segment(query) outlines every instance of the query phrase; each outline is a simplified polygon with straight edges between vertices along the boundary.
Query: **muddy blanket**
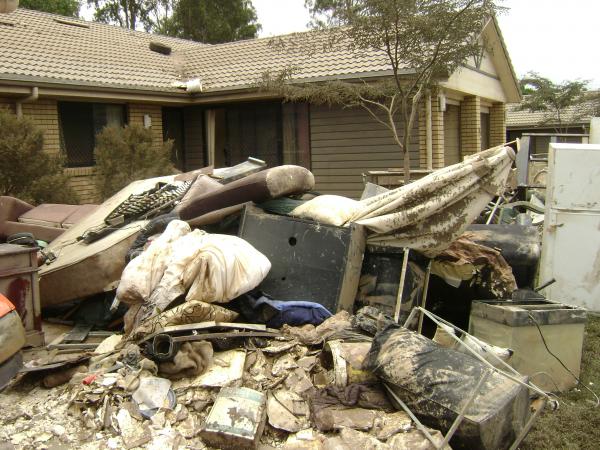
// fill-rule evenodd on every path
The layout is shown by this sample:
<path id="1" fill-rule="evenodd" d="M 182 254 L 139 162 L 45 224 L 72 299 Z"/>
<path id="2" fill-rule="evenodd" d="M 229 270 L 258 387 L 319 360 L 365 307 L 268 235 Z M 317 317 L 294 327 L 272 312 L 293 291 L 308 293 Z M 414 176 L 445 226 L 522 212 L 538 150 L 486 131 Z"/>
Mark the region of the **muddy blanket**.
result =
<path id="1" fill-rule="evenodd" d="M 401 327 L 390 326 L 375 336 L 371 350 L 365 361 L 365 368 L 372 371 L 387 384 L 395 393 L 426 425 L 446 433 L 475 390 L 480 379 L 488 372 L 487 378 L 478 391 L 473 402 L 466 411 L 464 419 L 451 442 L 452 448 L 504 449 L 510 446 L 526 422 L 529 404 L 527 388 L 495 372 L 474 358 L 451 349 L 443 348 L 425 337 Z"/>

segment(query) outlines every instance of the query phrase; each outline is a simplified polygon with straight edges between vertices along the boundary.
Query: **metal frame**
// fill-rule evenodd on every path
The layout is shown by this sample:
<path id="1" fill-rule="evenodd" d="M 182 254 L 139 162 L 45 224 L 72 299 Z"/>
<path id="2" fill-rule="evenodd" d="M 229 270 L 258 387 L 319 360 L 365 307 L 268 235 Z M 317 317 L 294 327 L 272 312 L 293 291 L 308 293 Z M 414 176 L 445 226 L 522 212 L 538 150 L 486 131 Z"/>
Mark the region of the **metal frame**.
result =
<path id="1" fill-rule="evenodd" d="M 509 450 L 516 450 L 531 428 L 535 420 L 544 408 L 550 399 L 549 395 L 534 384 L 528 381 L 526 382 L 516 377 L 521 375 L 516 370 L 500 359 L 495 355 L 493 355 L 510 373 L 495 367 L 476 352 L 454 334 L 449 335 L 459 343 L 459 344 L 467 348 L 471 354 L 487 366 L 489 369 L 484 372 L 473 392 L 450 427 L 441 443 L 434 439 L 427 429 L 410 410 L 407 406 L 385 382 L 384 385 L 387 390 L 394 399 L 416 424 L 417 429 L 421 431 L 424 435 L 436 449 L 442 449 L 447 445 L 464 419 L 467 410 L 473 402 L 481 387 L 488 377 L 494 372 L 496 372 L 523 386 L 536 392 L 542 396 L 542 404 L 531 416 L 511 446 Z M 408 329 L 409 324 L 413 321 L 416 314 L 419 313 L 419 334 L 421 329 L 424 315 L 437 324 L 443 324 L 451 327 L 465 334 L 470 335 L 468 333 L 427 310 L 420 306 L 413 308 L 406 321 L 403 327 Z M 426 289 L 423 297 L 426 298 Z"/>

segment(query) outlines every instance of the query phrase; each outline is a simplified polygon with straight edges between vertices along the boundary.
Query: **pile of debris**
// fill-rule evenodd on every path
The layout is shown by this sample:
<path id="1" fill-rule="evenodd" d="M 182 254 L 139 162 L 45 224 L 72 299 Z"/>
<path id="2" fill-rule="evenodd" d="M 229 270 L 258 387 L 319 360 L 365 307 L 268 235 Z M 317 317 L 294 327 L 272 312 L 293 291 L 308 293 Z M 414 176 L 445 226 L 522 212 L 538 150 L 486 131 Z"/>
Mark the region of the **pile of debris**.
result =
<path id="1" fill-rule="evenodd" d="M 515 153 L 508 147 L 499 147 L 481 153 L 406 186 L 357 201 L 341 197 L 308 195 L 315 183 L 311 172 L 299 166 L 281 166 L 266 170 L 254 160 L 229 169 L 207 170 L 133 183 L 55 239 L 41 252 L 46 261 L 40 272 L 41 305 L 61 309 L 61 321 L 99 298 L 111 298 L 109 327 L 121 327 L 123 332 L 89 332 L 100 319 L 87 314 L 87 324 L 28 354 L 22 372 L 0 398 L 0 441 L 22 448 L 62 444 L 84 448 L 223 448 L 350 449 L 507 448 L 523 439 L 540 408 L 533 415 L 530 391 L 545 404 L 547 395 L 504 362 L 507 350 L 488 345 L 424 309 L 432 273 L 450 284 L 472 279 L 493 298 L 506 298 L 518 287 L 510 267 L 499 252 L 462 234 L 506 183 Z M 423 320 L 436 329 L 434 341 L 423 335 Z M 391 284 L 385 273 L 395 273 Z M 95 333 L 96 342 L 85 340 Z"/>

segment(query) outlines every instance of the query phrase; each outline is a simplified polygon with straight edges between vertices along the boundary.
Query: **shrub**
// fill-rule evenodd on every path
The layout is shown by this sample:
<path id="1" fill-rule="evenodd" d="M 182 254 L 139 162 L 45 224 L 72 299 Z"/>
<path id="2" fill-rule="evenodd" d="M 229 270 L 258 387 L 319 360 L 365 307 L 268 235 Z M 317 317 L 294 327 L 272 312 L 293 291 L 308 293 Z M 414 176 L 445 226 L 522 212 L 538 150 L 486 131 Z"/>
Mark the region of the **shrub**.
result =
<path id="1" fill-rule="evenodd" d="M 49 202 L 54 203 L 77 203 L 77 196 L 69 184 L 69 177 L 63 173 L 63 159 L 59 156 L 53 156 L 43 151 L 43 134 L 28 117 L 19 117 L 5 109 L 0 109 L 0 195 L 12 196 L 33 204 Z"/>
<path id="2" fill-rule="evenodd" d="M 103 199 L 106 199 L 133 181 L 148 178 L 172 174 L 175 170 L 170 160 L 172 141 L 163 142 L 160 146 L 153 146 L 151 130 L 137 124 L 121 127 L 106 127 L 96 137 L 95 159 L 96 163 L 96 184 L 99 192 Z"/>

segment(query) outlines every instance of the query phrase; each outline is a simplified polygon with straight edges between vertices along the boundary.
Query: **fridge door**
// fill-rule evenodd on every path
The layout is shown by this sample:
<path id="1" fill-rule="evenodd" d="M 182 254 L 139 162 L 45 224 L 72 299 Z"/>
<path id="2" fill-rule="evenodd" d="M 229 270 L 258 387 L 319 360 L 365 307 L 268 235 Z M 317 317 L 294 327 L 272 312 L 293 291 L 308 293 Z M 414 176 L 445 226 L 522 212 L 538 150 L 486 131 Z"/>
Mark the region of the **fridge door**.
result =
<path id="1" fill-rule="evenodd" d="M 590 213 L 551 212 L 550 222 L 545 228 L 539 280 L 540 284 L 555 277 L 556 282 L 544 290 L 544 295 L 550 300 L 576 306 L 580 306 L 593 311 L 600 311 L 600 213 Z"/>
<path id="2" fill-rule="evenodd" d="M 542 292 L 550 300 L 583 307 L 593 311 L 600 311 L 600 145 L 566 144 L 551 144 L 549 154 L 547 196 L 541 259 L 538 281 L 541 284 L 553 278 L 557 281 Z"/>

